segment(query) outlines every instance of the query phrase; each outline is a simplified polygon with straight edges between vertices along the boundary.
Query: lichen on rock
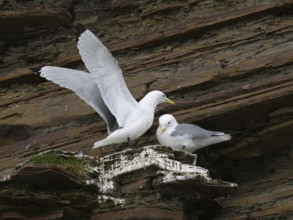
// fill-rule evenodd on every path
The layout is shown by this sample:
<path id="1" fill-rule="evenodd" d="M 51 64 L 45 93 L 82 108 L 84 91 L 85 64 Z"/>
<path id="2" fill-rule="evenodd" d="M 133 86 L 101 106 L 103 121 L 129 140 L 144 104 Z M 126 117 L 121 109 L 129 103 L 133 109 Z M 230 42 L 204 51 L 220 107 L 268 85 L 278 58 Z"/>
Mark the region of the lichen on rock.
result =
<path id="1" fill-rule="evenodd" d="M 95 217 L 102 215 L 109 209 L 119 211 L 128 210 L 132 207 L 153 209 L 165 204 L 169 196 L 174 197 L 174 201 L 167 202 L 171 206 L 176 210 L 176 206 L 186 199 L 190 200 L 191 196 L 187 192 L 198 196 L 191 198 L 195 200 L 208 199 L 212 200 L 220 195 L 222 196 L 233 191 L 237 185 L 230 183 L 211 179 L 208 170 L 201 167 L 183 162 L 192 155 L 181 151 L 180 157 L 176 158 L 177 153 L 170 148 L 155 145 L 153 146 L 148 146 L 138 149 L 127 149 L 100 157 L 96 157 L 61 151 L 49 151 L 38 154 L 27 161 L 18 166 L 15 173 L 11 174 L 11 179 L 0 182 L 2 186 L 17 190 L 19 186 L 28 186 L 34 189 L 39 189 L 42 193 L 49 194 L 52 189 L 57 190 L 61 198 L 72 191 L 80 190 L 84 194 L 89 197 L 93 197 L 95 201 L 89 209 L 93 212 Z M 170 193 L 169 189 L 173 187 L 176 189 Z M 62 201 L 55 202 L 63 205 Z M 68 206 L 72 208 L 71 206 L 73 199 Z M 24 193 L 30 194 L 31 190 Z M 61 199 L 53 197 L 57 200 Z"/>

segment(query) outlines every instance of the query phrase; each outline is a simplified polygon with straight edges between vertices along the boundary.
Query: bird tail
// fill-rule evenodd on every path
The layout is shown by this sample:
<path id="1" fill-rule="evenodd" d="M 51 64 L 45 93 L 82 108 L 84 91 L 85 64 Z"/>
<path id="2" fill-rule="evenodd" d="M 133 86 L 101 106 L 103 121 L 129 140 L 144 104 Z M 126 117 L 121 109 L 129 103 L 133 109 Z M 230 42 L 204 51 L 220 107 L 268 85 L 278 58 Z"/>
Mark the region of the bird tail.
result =
<path id="1" fill-rule="evenodd" d="M 94 143 L 93 149 L 96 148 L 97 148 L 111 144 L 109 143 L 108 142 L 107 138 L 106 138 L 104 139 L 103 139 Z"/>
<path id="2" fill-rule="evenodd" d="M 212 132 L 214 133 L 210 136 L 214 137 L 215 141 L 216 142 L 218 143 L 231 140 L 231 135 L 229 134 L 227 134 L 223 132 Z"/>

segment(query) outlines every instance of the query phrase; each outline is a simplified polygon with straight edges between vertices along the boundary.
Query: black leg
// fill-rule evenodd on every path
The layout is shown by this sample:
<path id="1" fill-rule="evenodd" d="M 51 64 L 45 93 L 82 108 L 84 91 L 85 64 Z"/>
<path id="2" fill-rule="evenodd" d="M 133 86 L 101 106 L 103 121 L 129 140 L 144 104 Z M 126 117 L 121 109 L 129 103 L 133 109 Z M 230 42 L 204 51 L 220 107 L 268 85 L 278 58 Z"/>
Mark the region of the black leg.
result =
<path id="1" fill-rule="evenodd" d="M 129 137 L 127 138 L 129 147 L 132 148 L 132 145 Z"/>
<path id="2" fill-rule="evenodd" d="M 196 166 L 197 158 L 197 154 L 192 154 L 195 155 L 194 159 L 192 163 L 193 166 Z"/>

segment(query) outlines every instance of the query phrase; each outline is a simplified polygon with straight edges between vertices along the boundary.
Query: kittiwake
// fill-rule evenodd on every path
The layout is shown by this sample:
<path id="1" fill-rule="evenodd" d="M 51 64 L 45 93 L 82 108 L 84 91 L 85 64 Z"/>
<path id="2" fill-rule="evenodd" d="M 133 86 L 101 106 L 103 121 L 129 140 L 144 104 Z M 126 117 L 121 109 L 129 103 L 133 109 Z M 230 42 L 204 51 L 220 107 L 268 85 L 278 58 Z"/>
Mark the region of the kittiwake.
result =
<path id="1" fill-rule="evenodd" d="M 183 123 L 178 125 L 178 123 L 173 115 L 167 114 L 163 114 L 159 119 L 159 125 L 156 131 L 156 135 L 158 142 L 162 145 L 170 147 L 176 150 L 182 150 L 187 152 L 192 153 L 201 148 L 214 144 L 230 140 L 231 136 L 222 132 L 212 131 L 204 129 L 196 125 Z"/>
<path id="2" fill-rule="evenodd" d="M 148 93 L 138 102 L 133 97 L 127 87 L 123 77 L 122 71 L 117 61 L 99 39 L 89 30 L 81 25 L 76 28 L 78 33 L 77 40 L 77 46 L 83 62 L 89 72 L 58 67 L 48 66 L 36 68 L 31 68 L 32 72 L 38 73 L 43 77 L 61 86 L 73 91 L 97 112 L 100 116 L 107 124 L 108 135 L 105 139 L 95 142 L 93 148 L 101 147 L 107 145 L 127 142 L 129 143 L 143 135 L 151 126 L 153 122 L 155 110 L 158 104 L 165 102 L 175 104 L 172 100 L 168 99 L 164 93 L 160 91 L 152 91 Z"/>

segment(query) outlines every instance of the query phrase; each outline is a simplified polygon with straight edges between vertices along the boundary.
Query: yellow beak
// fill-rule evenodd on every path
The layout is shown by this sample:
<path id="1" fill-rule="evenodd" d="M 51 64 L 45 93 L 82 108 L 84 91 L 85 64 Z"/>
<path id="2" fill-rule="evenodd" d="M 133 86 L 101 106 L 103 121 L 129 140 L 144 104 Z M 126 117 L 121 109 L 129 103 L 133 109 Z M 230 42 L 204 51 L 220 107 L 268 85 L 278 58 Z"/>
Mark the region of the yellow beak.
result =
<path id="1" fill-rule="evenodd" d="M 160 127 L 160 135 L 161 135 L 165 132 L 166 128 L 164 128 Z"/>
<path id="2" fill-rule="evenodd" d="M 173 105 L 176 103 L 170 99 L 166 98 L 166 102 Z"/>

